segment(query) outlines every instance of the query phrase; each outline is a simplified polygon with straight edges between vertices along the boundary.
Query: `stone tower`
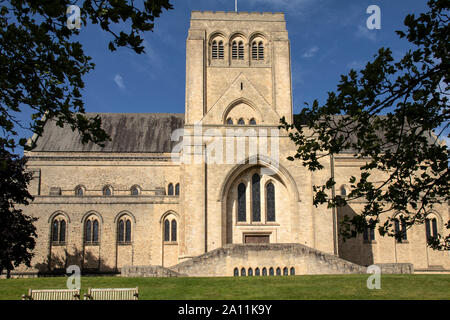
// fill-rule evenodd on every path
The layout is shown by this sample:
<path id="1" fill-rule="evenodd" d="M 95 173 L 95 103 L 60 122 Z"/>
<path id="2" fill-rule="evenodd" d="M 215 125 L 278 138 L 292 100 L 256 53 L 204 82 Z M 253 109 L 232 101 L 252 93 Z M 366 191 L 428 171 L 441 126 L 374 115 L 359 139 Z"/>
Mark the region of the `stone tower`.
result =
<path id="1" fill-rule="evenodd" d="M 191 17 L 191 22 L 186 45 L 186 105 L 184 138 L 191 147 L 182 154 L 188 159 L 206 154 L 207 144 L 198 139 L 199 134 L 195 132 L 195 125 L 201 124 L 203 130 L 215 130 L 223 135 L 227 129 L 238 128 L 260 130 L 277 129 L 281 117 L 285 117 L 288 121 L 292 121 L 292 102 L 290 48 L 284 13 L 208 12 L 193 11 Z M 180 259 L 189 258 L 236 241 L 245 235 L 230 226 L 230 219 L 227 207 L 227 196 L 218 195 L 228 181 L 226 173 L 231 171 L 234 164 L 211 164 L 203 162 L 199 163 L 181 164 L 182 183 L 185 187 L 182 195 L 186 245 L 180 249 Z"/>
<path id="2" fill-rule="evenodd" d="M 187 56 L 186 79 L 186 124 L 190 125 L 200 121 L 204 124 L 219 124 L 224 123 L 238 113 L 233 107 L 241 103 L 242 112 L 247 113 L 243 120 L 246 125 L 253 115 L 257 124 L 272 124 L 272 120 L 278 124 L 280 118 L 284 116 L 289 122 L 292 118 L 292 96 L 291 81 L 290 48 L 284 13 L 208 12 L 199 12 L 193 11 L 191 17 L 191 23 L 188 35 L 186 52 Z M 230 98 L 234 100 L 230 105 L 226 105 Z"/>

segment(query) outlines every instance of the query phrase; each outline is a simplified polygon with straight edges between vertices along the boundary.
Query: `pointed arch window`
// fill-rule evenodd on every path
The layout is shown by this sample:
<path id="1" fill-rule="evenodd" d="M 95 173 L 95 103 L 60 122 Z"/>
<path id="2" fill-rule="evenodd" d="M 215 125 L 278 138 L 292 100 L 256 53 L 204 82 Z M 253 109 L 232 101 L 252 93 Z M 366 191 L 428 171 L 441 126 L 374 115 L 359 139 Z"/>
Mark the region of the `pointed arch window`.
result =
<path id="1" fill-rule="evenodd" d="M 177 223 L 175 219 L 171 221 L 171 240 L 172 242 L 176 242 L 177 240 Z"/>
<path id="2" fill-rule="evenodd" d="M 218 44 L 216 40 L 215 39 L 212 43 L 212 59 L 218 59 Z"/>
<path id="3" fill-rule="evenodd" d="M 169 220 L 166 219 L 164 223 L 164 241 L 166 241 L 166 242 L 170 241 L 170 224 Z"/>
<path id="4" fill-rule="evenodd" d="M 242 41 L 239 41 L 238 46 L 238 59 L 240 60 L 244 60 L 244 45 Z"/>
<path id="5" fill-rule="evenodd" d="M 246 186 L 244 183 L 240 183 L 238 187 L 238 222 L 245 222 L 246 220 Z"/>
<path id="6" fill-rule="evenodd" d="M 85 223 L 85 236 L 84 240 L 85 244 L 92 245 L 98 245 L 99 237 L 99 223 L 97 218 L 93 216 L 93 217 L 88 218 Z"/>
<path id="7" fill-rule="evenodd" d="M 238 121 L 238 125 L 245 125 L 245 122 L 243 118 L 240 118 Z"/>
<path id="8" fill-rule="evenodd" d="M 395 231 L 396 235 L 402 234 L 401 235 L 401 237 L 397 238 L 396 239 L 397 242 L 400 243 L 407 240 L 407 235 L 406 224 L 405 220 L 400 218 L 401 219 L 395 219 L 394 223 L 395 225 Z"/>
<path id="9" fill-rule="evenodd" d="M 232 60 L 244 60 L 245 56 L 244 51 L 244 45 L 243 41 L 236 41 L 236 40 L 232 42 Z"/>
<path id="10" fill-rule="evenodd" d="M 227 125 L 233 125 L 233 120 L 230 118 L 228 118 L 227 121 Z"/>
<path id="11" fill-rule="evenodd" d="M 262 274 L 263 276 L 267 276 L 267 269 L 264 267 L 262 270 Z"/>
<path id="12" fill-rule="evenodd" d="M 254 174 L 252 177 L 252 221 L 258 222 L 261 221 L 261 217 L 260 198 L 260 179 L 261 179 L 259 174 Z"/>
<path id="13" fill-rule="evenodd" d="M 363 238 L 365 242 L 370 242 L 375 241 L 375 235 L 374 228 L 368 227 L 366 227 L 363 232 Z"/>
<path id="14" fill-rule="evenodd" d="M 168 186 L 168 195 L 174 195 L 174 188 L 172 183 L 171 182 Z"/>
<path id="15" fill-rule="evenodd" d="M 132 233 L 131 226 L 131 221 L 129 217 L 125 216 L 121 218 L 120 219 L 118 223 L 118 242 L 121 244 L 127 244 L 131 243 L 131 231 Z"/>
<path id="16" fill-rule="evenodd" d="M 427 241 L 429 241 L 436 238 L 438 233 L 437 228 L 437 219 L 435 218 L 430 218 L 432 219 L 427 219 L 425 225 L 426 223 L 426 235 Z"/>
<path id="17" fill-rule="evenodd" d="M 252 118 L 249 123 L 251 125 L 256 125 L 257 124 L 255 119 L 253 118 Z"/>
<path id="18" fill-rule="evenodd" d="M 61 245 L 65 244 L 66 238 L 66 223 L 65 219 L 61 216 L 54 218 L 52 222 L 51 236 L 51 240 L 53 244 L 57 244 Z"/>
<path id="19" fill-rule="evenodd" d="M 180 185 L 178 182 L 175 187 L 175 195 L 178 196 L 180 195 Z"/>
<path id="20" fill-rule="evenodd" d="M 214 40 L 212 43 L 212 52 L 211 52 L 213 61 L 214 60 L 223 60 L 224 58 L 224 42 L 221 40 Z"/>
<path id="21" fill-rule="evenodd" d="M 165 219 L 164 224 L 164 241 L 167 242 L 176 242 L 177 240 L 177 223 L 176 219 L 168 220 L 170 219 Z"/>
<path id="22" fill-rule="evenodd" d="M 232 60 L 238 60 L 238 45 L 236 41 L 233 41 L 232 44 Z"/>
<path id="23" fill-rule="evenodd" d="M 275 189 L 274 184 L 271 182 L 267 184 L 266 189 L 266 197 L 267 215 L 267 221 L 271 222 L 275 222 Z"/>
<path id="24" fill-rule="evenodd" d="M 119 222 L 118 227 L 118 242 L 120 243 L 124 242 L 124 232 L 125 234 L 124 220 L 121 219 Z"/>
<path id="25" fill-rule="evenodd" d="M 218 46 L 218 58 L 219 60 L 223 60 L 224 58 L 224 45 L 223 41 L 219 41 Z"/>
<path id="26" fill-rule="evenodd" d="M 262 41 L 256 42 L 258 41 L 253 41 L 252 44 L 252 60 L 259 61 L 263 61 L 264 59 L 264 44 Z"/>
<path id="27" fill-rule="evenodd" d="M 258 60 L 258 47 L 256 42 L 255 40 L 252 44 L 252 59 L 254 60 Z"/>

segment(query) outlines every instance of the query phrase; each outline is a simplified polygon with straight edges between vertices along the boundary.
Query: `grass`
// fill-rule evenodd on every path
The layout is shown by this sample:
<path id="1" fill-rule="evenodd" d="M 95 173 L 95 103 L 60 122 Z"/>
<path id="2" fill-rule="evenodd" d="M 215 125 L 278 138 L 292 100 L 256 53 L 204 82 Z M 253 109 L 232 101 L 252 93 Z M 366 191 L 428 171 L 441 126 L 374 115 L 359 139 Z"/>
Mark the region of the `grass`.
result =
<path id="1" fill-rule="evenodd" d="M 368 290 L 366 284 L 369 275 L 318 275 L 312 276 L 264 277 L 212 278 L 132 278 L 110 277 L 81 277 L 81 287 L 82 295 L 87 292 L 87 287 L 100 288 L 129 288 L 139 286 L 140 300 L 264 300 L 313 300 L 330 299 L 334 300 L 347 299 L 370 299 L 389 299 L 450 300 L 450 275 L 381 275 L 381 290 Z M 50 289 L 65 288 L 67 279 L 63 277 L 49 278 L 17 279 L 0 279 L 0 300 L 13 300 L 20 299 L 22 294 L 27 293 L 29 288 L 36 289 Z"/>

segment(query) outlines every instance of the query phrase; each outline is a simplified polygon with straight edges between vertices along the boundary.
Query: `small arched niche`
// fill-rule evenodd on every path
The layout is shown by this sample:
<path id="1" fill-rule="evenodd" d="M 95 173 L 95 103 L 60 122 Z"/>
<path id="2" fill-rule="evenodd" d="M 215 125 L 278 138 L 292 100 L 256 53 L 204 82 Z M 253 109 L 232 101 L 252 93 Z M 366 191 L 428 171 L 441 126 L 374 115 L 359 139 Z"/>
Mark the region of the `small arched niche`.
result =
<path id="1" fill-rule="evenodd" d="M 259 113 L 255 108 L 248 103 L 244 101 L 237 101 L 229 106 L 226 111 L 224 115 L 223 123 L 229 125 L 234 124 L 238 124 L 241 119 L 245 125 L 254 125 L 262 122 L 261 117 Z"/>

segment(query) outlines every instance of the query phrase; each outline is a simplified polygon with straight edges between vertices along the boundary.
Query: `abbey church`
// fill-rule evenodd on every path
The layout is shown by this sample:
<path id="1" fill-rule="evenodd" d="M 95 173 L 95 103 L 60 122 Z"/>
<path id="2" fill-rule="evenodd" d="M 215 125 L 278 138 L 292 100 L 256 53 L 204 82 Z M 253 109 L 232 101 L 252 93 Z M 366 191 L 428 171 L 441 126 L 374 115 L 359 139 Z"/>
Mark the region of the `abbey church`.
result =
<path id="1" fill-rule="evenodd" d="M 288 161 L 287 157 L 295 154 L 295 146 L 286 132 L 278 128 L 280 118 L 285 117 L 288 123 L 293 121 L 290 42 L 283 13 L 210 12 L 193 11 L 186 44 L 186 102 L 184 114 L 107 114 L 100 114 L 104 129 L 112 139 L 103 147 L 91 143 L 82 144 L 79 136 L 68 127 L 61 128 L 47 120 L 42 137 L 31 139 L 36 148 L 24 154 L 29 158 L 28 167 L 34 174 L 29 189 L 36 200 L 23 211 L 39 219 L 36 223 L 38 238 L 31 269 L 22 268 L 23 273 L 47 273 L 78 265 L 85 272 L 120 272 L 127 275 L 247 276 L 338 273 L 365 273 L 366 267 L 376 263 L 389 272 L 450 271 L 450 257 L 448 252 L 436 252 L 426 246 L 427 238 L 439 232 L 445 233 L 444 223 L 450 219 L 448 204 L 437 207 L 425 225 L 417 225 L 405 231 L 403 238 L 398 240 L 369 231 L 353 239 L 345 241 L 339 236 L 339 221 L 360 211 L 365 202 L 352 201 L 347 207 L 335 209 L 313 205 L 313 186 L 322 184 L 333 175 L 337 183 L 335 193 L 345 197 L 349 190 L 347 184 L 350 176 L 357 175 L 362 162 L 349 153 L 323 159 L 324 170 L 311 172 L 298 161 Z"/>

